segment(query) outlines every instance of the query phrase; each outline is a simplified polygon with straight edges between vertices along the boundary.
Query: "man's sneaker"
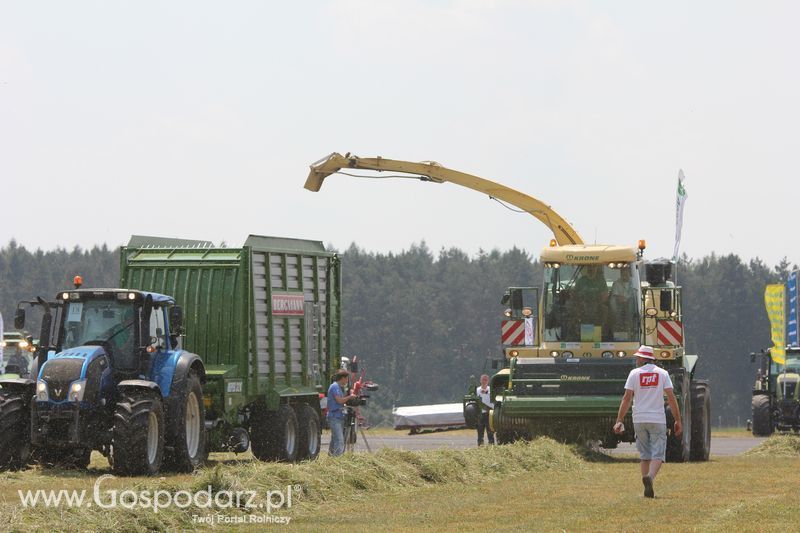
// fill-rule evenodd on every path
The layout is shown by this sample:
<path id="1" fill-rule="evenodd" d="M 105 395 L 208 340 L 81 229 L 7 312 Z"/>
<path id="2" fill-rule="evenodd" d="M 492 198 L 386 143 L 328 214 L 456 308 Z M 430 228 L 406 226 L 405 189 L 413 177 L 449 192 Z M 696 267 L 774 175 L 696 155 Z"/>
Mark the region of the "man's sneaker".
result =
<path id="1" fill-rule="evenodd" d="M 642 476 L 642 480 L 644 487 L 644 497 L 650 498 L 654 498 L 653 479 L 649 476 Z"/>

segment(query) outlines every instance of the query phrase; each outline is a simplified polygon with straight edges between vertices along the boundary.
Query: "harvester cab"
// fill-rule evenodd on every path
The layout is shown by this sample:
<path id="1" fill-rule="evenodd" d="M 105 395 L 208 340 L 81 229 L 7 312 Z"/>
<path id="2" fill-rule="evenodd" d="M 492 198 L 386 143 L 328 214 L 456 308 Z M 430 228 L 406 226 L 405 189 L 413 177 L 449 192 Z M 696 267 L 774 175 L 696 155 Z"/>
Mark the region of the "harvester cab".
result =
<path id="1" fill-rule="evenodd" d="M 759 354 L 751 353 L 751 360 L 755 362 L 758 355 L 761 356 L 760 366 L 754 387 L 751 406 L 752 410 L 752 432 L 754 436 L 769 436 L 775 431 L 800 431 L 800 347 L 791 347 L 786 347 L 784 365 L 773 360 L 771 350 L 762 350 Z"/>
<path id="2" fill-rule="evenodd" d="M 9 419 L 19 442 L 36 451 L 43 463 L 87 467 L 92 449 L 110 457 L 115 473 L 132 475 L 155 474 L 165 459 L 180 470 L 190 470 L 204 459 L 205 441 L 204 415 L 200 380 L 204 379 L 202 363 L 197 356 L 180 349 L 181 312 L 171 297 L 156 293 L 124 289 L 81 289 L 76 279 L 76 288 L 58 294 L 55 301 L 20 302 L 15 319 L 15 327 L 22 328 L 26 319 L 25 306 L 43 307 L 42 338 L 31 379 L 1 380 L 0 418 Z M 11 467 L 19 465 L 27 451 L 0 442 L 0 466 Z M 12 408 L 15 399 L 30 407 L 29 413 Z"/>

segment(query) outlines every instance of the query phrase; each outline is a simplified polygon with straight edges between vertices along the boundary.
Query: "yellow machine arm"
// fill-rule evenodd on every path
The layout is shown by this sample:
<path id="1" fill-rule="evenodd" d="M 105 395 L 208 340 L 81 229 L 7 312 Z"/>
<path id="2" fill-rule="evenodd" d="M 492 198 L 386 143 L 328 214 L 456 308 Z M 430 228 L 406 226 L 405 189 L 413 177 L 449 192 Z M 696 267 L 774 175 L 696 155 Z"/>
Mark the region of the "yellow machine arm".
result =
<path id="1" fill-rule="evenodd" d="M 514 206 L 532 215 L 551 229 L 558 245 L 583 244 L 583 241 L 575 229 L 549 206 L 532 197 L 495 182 L 444 167 L 435 162 L 413 162 L 385 159 L 380 157 L 374 158 L 362 158 L 348 154 L 344 155 L 333 153 L 311 165 L 311 169 L 304 188 L 314 192 L 319 191 L 325 178 L 330 175 L 339 172 L 342 168 L 396 172 L 422 176 L 436 183 L 449 182 L 481 192 Z"/>

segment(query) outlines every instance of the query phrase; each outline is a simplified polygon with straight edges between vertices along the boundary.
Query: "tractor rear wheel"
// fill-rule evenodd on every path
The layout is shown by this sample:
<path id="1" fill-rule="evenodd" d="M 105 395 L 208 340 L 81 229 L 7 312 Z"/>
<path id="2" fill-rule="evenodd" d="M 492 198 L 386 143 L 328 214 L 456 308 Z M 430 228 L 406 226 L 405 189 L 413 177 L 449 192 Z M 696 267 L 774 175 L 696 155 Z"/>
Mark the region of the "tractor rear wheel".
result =
<path id="1" fill-rule="evenodd" d="M 296 410 L 296 415 L 299 429 L 298 434 L 298 449 L 297 460 L 313 460 L 317 458 L 320 452 L 321 446 L 321 426 L 319 416 L 316 409 L 306 404 L 300 404 Z"/>
<path id="2" fill-rule="evenodd" d="M 121 392 L 121 399 L 115 406 L 112 442 L 112 462 L 114 472 L 119 475 L 152 475 L 157 474 L 162 464 L 165 436 L 163 406 L 161 398 L 156 392 L 144 389 L 130 389 Z"/>
<path id="3" fill-rule="evenodd" d="M 691 386 L 691 446 L 690 459 L 693 461 L 708 461 L 710 454 L 711 426 L 710 401 L 710 388 L 708 382 L 694 382 Z"/>
<path id="4" fill-rule="evenodd" d="M 207 436 L 205 428 L 205 415 L 201 382 L 195 371 L 190 371 L 187 377 L 186 388 L 182 398 L 178 399 L 178 409 L 170 418 L 167 423 L 169 434 L 167 438 L 167 446 L 172 448 L 165 453 L 164 462 L 167 468 L 180 472 L 191 472 L 200 466 L 207 457 Z"/>
<path id="5" fill-rule="evenodd" d="M 769 396 L 762 394 L 752 397 L 751 405 L 752 407 L 752 433 L 754 436 L 765 437 L 770 436 L 774 430 Z"/>
<path id="6" fill-rule="evenodd" d="M 31 446 L 30 441 L 30 408 L 24 393 L 0 390 L 0 471 L 11 470 L 18 470 L 25 467 L 30 457 Z"/>

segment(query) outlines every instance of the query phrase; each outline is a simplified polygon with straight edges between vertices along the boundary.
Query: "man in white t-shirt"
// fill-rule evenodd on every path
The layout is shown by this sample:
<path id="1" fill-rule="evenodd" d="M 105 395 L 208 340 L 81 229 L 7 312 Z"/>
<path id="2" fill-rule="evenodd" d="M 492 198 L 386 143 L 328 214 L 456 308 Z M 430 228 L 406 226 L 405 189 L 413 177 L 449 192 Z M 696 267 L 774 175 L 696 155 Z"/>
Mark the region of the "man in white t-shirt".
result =
<path id="1" fill-rule="evenodd" d="M 644 487 L 644 497 L 654 498 L 653 482 L 665 458 L 667 437 L 666 430 L 666 416 L 664 406 L 665 393 L 671 410 L 675 417 L 674 432 L 676 436 L 680 436 L 682 432 L 681 416 L 673 390 L 673 385 L 667 371 L 655 365 L 652 347 L 643 345 L 635 352 L 637 367 L 629 373 L 625 386 L 625 391 L 613 429 L 618 435 L 624 432 L 623 420 L 633 400 L 633 419 L 637 448 L 640 454 L 642 479 Z"/>
<path id="2" fill-rule="evenodd" d="M 483 445 L 484 439 L 484 429 L 488 440 L 488 444 L 495 444 L 495 438 L 494 433 L 490 430 L 489 421 L 489 410 L 493 408 L 493 402 L 491 401 L 489 385 L 489 376 L 485 374 L 480 377 L 480 385 L 476 389 L 476 394 L 481 398 L 481 416 L 477 424 L 478 438 L 478 446 Z"/>

